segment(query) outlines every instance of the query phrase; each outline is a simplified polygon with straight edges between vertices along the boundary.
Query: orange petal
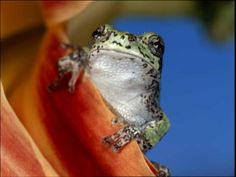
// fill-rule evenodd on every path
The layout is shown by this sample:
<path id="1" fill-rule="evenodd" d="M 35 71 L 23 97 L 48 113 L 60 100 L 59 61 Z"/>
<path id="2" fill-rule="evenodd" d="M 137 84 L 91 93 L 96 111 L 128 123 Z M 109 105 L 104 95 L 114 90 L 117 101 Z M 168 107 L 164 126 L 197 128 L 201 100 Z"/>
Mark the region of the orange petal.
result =
<path id="1" fill-rule="evenodd" d="M 103 137 L 111 134 L 118 130 L 120 127 L 110 125 L 113 115 L 104 103 L 98 92 L 90 80 L 85 77 L 80 79 L 76 87 L 75 93 L 71 94 L 67 92 L 65 84 L 59 89 L 51 93 L 47 92 L 47 86 L 53 81 L 56 76 L 56 63 L 59 57 L 65 54 L 65 50 L 59 47 L 61 42 L 68 42 L 67 37 L 60 28 L 50 30 L 45 37 L 36 68 L 32 78 L 21 87 L 12 99 L 12 104 L 26 126 L 50 162 L 61 175 L 68 176 L 101 176 L 105 175 L 114 176 L 153 176 L 158 172 L 151 166 L 150 162 L 147 163 L 137 144 L 133 142 L 127 145 L 121 152 L 117 153 L 112 152 L 110 148 L 105 147 L 102 143 Z"/>
<path id="2" fill-rule="evenodd" d="M 6 99 L 4 93 L 3 89 L 1 84 L 1 176 L 50 176 L 48 175 L 54 176 L 58 176 L 46 160 L 39 151 L 30 136 L 16 116 Z"/>
<path id="3" fill-rule="evenodd" d="M 41 2 L 43 13 L 45 20 L 48 25 L 48 26 L 55 25 L 55 24 L 63 22 L 71 18 L 80 12 L 85 8 L 86 8 L 91 1 L 71 1 L 67 0 L 61 1 L 54 1 L 42 0 Z"/>

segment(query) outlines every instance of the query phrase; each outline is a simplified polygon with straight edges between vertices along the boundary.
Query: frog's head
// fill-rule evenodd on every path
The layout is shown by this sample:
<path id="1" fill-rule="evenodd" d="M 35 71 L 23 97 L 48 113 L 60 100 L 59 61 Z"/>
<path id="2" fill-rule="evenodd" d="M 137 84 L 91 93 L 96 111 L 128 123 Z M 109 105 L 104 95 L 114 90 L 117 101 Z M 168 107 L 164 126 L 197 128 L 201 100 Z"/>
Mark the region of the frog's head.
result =
<path id="1" fill-rule="evenodd" d="M 139 59 L 149 64 L 156 69 L 161 69 L 163 53 L 164 53 L 164 43 L 162 39 L 158 34 L 154 33 L 145 33 L 139 36 L 126 32 L 121 32 L 114 29 L 109 25 L 103 25 L 95 30 L 92 35 L 94 40 L 91 51 L 90 53 L 91 57 L 95 57 L 99 55 L 105 51 L 107 55 L 109 50 L 111 51 L 111 55 L 115 55 L 114 54 L 122 56 L 123 55 L 129 55 L 130 57 Z"/>

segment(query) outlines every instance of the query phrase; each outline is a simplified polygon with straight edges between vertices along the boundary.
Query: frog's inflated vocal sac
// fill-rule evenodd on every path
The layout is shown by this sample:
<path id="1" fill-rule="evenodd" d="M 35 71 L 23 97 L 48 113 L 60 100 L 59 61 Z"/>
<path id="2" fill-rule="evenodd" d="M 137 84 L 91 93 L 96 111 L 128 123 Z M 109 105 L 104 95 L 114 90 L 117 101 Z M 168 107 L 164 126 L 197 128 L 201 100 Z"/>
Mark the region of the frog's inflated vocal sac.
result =
<path id="1" fill-rule="evenodd" d="M 132 140 L 136 140 L 143 152 L 145 152 L 158 143 L 167 131 L 170 125 L 167 117 L 162 111 L 160 107 L 160 84 L 162 64 L 164 49 L 164 44 L 162 38 L 158 35 L 154 33 L 147 33 L 137 36 L 127 32 L 120 32 L 107 25 L 99 27 L 93 34 L 93 43 L 91 48 L 85 48 L 75 47 L 69 44 L 64 44 L 64 48 L 69 48 L 73 50 L 70 54 L 63 57 L 58 61 L 58 70 L 60 79 L 66 73 L 71 72 L 72 76 L 68 85 L 70 91 L 73 91 L 80 72 L 82 67 L 88 73 L 91 79 L 98 89 L 104 99 L 116 116 L 112 123 L 123 122 L 125 126 L 120 130 L 112 135 L 108 136 L 103 139 L 103 143 L 110 145 L 114 151 L 118 151 Z M 163 176 L 168 175 L 168 170 L 162 169 Z"/>

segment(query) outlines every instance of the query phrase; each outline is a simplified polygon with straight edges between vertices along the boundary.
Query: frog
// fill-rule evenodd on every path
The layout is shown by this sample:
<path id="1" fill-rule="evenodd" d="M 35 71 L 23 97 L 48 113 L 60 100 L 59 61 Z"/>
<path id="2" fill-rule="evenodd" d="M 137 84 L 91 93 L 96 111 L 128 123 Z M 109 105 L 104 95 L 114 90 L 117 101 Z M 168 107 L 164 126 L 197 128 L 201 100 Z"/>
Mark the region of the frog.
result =
<path id="1" fill-rule="evenodd" d="M 68 55 L 63 56 L 59 59 L 57 64 L 58 68 L 58 77 L 53 84 L 54 88 L 60 79 L 67 73 L 71 73 L 71 77 L 68 83 L 68 90 L 73 93 L 75 90 L 75 86 L 82 69 L 86 72 L 100 93 L 103 99 L 115 116 L 111 121 L 111 125 L 118 124 L 124 124 L 123 128 L 114 133 L 103 138 L 102 143 L 109 146 L 115 152 L 121 151 L 126 145 L 132 141 L 136 141 L 143 153 L 145 153 L 160 141 L 167 132 L 170 126 L 170 122 L 166 115 L 162 110 L 160 106 L 160 86 L 163 58 L 165 48 L 163 39 L 159 34 L 152 32 L 147 32 L 141 35 L 137 35 L 127 32 L 118 31 L 110 25 L 106 24 L 99 27 L 92 33 L 92 42 L 90 47 L 82 47 L 69 44 L 62 44 L 62 47 L 71 51 Z M 159 171 L 159 176 L 170 176 L 169 169 L 161 165 L 155 164 Z"/>

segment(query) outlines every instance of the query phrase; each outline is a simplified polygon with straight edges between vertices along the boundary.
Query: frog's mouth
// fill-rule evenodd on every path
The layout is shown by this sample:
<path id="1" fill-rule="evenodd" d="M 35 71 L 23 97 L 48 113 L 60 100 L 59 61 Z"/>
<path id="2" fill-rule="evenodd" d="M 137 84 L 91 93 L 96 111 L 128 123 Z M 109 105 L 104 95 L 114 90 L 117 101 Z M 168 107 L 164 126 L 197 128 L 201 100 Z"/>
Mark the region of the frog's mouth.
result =
<path id="1" fill-rule="evenodd" d="M 126 52 L 115 49 L 108 49 L 102 48 L 104 49 L 94 49 L 89 52 L 89 60 L 91 61 L 96 59 L 100 57 L 102 58 L 104 54 L 105 55 L 110 56 L 114 59 L 130 58 L 132 60 L 136 60 L 138 61 L 147 63 L 147 64 L 151 66 L 149 67 L 155 68 L 152 63 L 151 63 L 146 59 L 145 58 L 138 55 L 134 52 L 130 51 L 131 52 Z"/>

